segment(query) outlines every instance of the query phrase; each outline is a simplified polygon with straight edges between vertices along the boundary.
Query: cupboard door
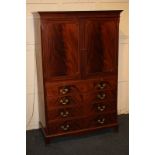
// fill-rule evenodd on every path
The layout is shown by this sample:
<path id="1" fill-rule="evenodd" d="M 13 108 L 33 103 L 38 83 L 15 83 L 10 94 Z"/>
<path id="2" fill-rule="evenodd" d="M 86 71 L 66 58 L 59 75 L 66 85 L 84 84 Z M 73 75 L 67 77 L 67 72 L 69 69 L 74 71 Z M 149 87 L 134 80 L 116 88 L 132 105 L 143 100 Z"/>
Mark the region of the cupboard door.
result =
<path id="1" fill-rule="evenodd" d="M 79 50 L 79 25 L 77 21 L 75 20 L 60 20 L 50 21 L 50 20 L 44 22 L 41 27 L 42 31 L 42 42 L 43 59 L 44 73 L 44 77 L 47 79 L 57 80 L 68 79 L 72 79 L 76 78 L 80 76 L 80 70 L 79 72 L 80 66 L 80 60 L 79 55 L 80 57 Z"/>
<path id="2" fill-rule="evenodd" d="M 86 77 L 96 76 L 99 75 L 99 76 L 108 73 L 112 73 L 117 71 L 117 45 L 118 41 L 117 37 L 118 33 L 117 28 L 117 22 L 112 20 L 93 19 L 95 20 L 88 19 L 85 24 L 85 47 L 87 52 L 86 55 Z"/>

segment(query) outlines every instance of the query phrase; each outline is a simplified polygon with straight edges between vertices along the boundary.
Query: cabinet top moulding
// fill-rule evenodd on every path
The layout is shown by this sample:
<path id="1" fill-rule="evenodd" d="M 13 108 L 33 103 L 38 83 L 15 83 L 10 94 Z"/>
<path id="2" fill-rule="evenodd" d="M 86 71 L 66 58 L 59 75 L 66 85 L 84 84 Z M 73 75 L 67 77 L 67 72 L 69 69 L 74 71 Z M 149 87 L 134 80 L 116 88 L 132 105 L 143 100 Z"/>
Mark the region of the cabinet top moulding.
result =
<path id="1" fill-rule="evenodd" d="M 59 17 L 57 16 L 61 17 L 61 14 L 63 18 L 64 16 L 62 15 L 67 15 L 67 17 L 70 16 L 76 15 L 78 17 L 82 16 L 82 17 L 84 16 L 88 17 L 90 16 L 88 15 L 93 16 L 89 14 L 93 13 L 94 18 L 95 16 L 100 17 L 118 17 L 123 10 L 105 10 L 103 11 L 99 10 L 97 11 L 43 11 L 37 12 L 40 14 L 41 18 L 48 18 Z"/>

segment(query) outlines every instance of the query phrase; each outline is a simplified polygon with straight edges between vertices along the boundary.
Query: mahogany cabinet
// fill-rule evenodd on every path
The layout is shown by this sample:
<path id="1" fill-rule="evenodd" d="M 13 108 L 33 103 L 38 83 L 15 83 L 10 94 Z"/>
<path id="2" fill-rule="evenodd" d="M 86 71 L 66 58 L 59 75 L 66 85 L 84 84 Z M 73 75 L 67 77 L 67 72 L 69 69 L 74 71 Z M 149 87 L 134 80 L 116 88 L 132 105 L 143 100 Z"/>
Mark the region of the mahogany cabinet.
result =
<path id="1" fill-rule="evenodd" d="M 121 10 L 112 10 L 110 11 L 84 11 L 50 12 L 39 12 L 40 16 L 41 37 L 42 55 L 42 72 L 43 80 L 39 83 L 43 82 L 44 102 L 39 106 L 40 124 L 47 142 L 52 138 L 58 136 L 80 134 L 105 128 L 118 128 L 117 115 L 117 90 L 118 68 L 118 52 L 119 30 L 119 21 Z"/>

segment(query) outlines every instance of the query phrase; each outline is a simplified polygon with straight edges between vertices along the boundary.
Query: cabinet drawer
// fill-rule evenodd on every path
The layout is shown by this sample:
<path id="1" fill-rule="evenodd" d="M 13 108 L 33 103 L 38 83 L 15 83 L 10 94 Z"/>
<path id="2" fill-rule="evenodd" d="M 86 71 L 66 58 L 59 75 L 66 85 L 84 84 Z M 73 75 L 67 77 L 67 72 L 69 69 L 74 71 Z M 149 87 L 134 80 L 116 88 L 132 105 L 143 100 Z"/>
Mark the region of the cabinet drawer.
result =
<path id="1" fill-rule="evenodd" d="M 117 117 L 116 113 L 111 113 L 107 114 L 103 114 L 91 116 L 91 117 L 87 119 L 86 118 L 84 122 L 86 127 L 87 128 L 91 128 L 98 127 L 106 125 L 109 125 L 117 122 Z"/>
<path id="2" fill-rule="evenodd" d="M 47 112 L 48 119 L 49 121 L 54 120 L 64 120 L 69 118 L 78 117 L 83 115 L 83 107 L 81 106 L 77 106 L 73 107 L 61 108 L 56 108 L 51 110 Z"/>
<path id="3" fill-rule="evenodd" d="M 91 93 L 89 92 L 100 91 L 111 90 L 116 88 L 116 78 L 114 77 L 104 78 L 93 80 L 81 80 L 66 82 L 53 83 L 47 82 L 45 85 L 46 92 L 47 96 L 60 96 L 72 94 L 74 93 L 74 94 Z"/>
<path id="4" fill-rule="evenodd" d="M 112 90 L 106 90 L 102 91 L 97 91 L 85 94 L 84 96 L 83 94 L 84 102 L 89 103 L 103 102 L 107 101 L 116 100 L 116 96 L 117 98 L 116 93 L 116 92 Z"/>
<path id="5" fill-rule="evenodd" d="M 75 120 L 60 121 L 55 121 L 49 124 L 48 127 L 48 131 L 52 134 L 57 134 L 61 133 L 61 134 L 73 131 L 82 129 L 83 127 L 84 129 L 84 125 L 85 124 L 81 123 L 81 119 L 73 119 Z"/>
<path id="6" fill-rule="evenodd" d="M 52 121 L 52 123 L 49 123 L 48 126 L 48 130 L 50 134 L 61 134 L 77 130 L 79 130 L 93 128 L 101 127 L 107 125 L 113 124 L 117 122 L 117 117 L 116 113 L 108 113 L 110 114 L 93 115 L 92 115 L 85 117 L 63 121 Z"/>
<path id="7" fill-rule="evenodd" d="M 96 90 L 100 91 L 105 90 L 109 90 L 114 89 L 116 84 L 115 83 L 115 82 L 110 79 L 101 79 L 99 80 L 94 80 L 93 83 L 93 89 Z"/>
<path id="8" fill-rule="evenodd" d="M 72 82 L 67 82 L 63 83 L 65 82 L 56 83 L 52 84 L 54 83 L 46 83 L 45 87 L 46 85 L 46 88 L 47 96 L 51 96 L 66 95 L 74 93 L 79 94 L 87 92 L 91 90 L 93 90 L 93 83 L 88 81 L 74 81 Z"/>
<path id="9" fill-rule="evenodd" d="M 68 84 L 58 84 L 60 85 L 54 84 L 47 84 L 46 87 L 47 96 L 57 96 L 62 95 L 60 96 L 67 95 L 77 92 L 76 88 L 75 87 L 75 86 L 70 83 Z"/>
<path id="10" fill-rule="evenodd" d="M 74 95 L 70 96 L 72 95 L 66 95 L 68 96 L 64 96 L 58 97 L 59 96 L 53 97 L 51 96 L 47 97 L 47 106 L 49 110 L 56 107 L 60 107 L 75 106 L 77 104 L 81 104 L 82 102 L 82 101 L 81 97 L 77 96 L 78 95 Z"/>
<path id="11" fill-rule="evenodd" d="M 116 112 L 117 111 L 117 107 L 115 102 L 103 102 L 99 103 L 93 103 L 87 106 L 86 107 L 86 108 L 88 112 L 88 113 L 95 114 L 103 114 L 107 113 Z"/>

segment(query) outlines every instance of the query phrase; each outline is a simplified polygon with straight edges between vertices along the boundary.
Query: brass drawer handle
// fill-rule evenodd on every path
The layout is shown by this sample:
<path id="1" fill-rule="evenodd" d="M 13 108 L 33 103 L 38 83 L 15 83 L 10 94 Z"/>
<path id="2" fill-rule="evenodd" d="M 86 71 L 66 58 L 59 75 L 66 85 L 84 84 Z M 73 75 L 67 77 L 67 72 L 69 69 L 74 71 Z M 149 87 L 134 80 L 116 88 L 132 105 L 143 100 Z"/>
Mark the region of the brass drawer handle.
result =
<path id="1" fill-rule="evenodd" d="M 106 94 L 98 94 L 97 97 L 98 99 L 103 100 L 106 96 Z"/>
<path id="2" fill-rule="evenodd" d="M 100 89 L 104 89 L 106 87 L 106 83 L 101 82 L 96 86 Z"/>
<path id="3" fill-rule="evenodd" d="M 96 121 L 100 124 L 104 124 L 105 122 L 105 118 L 101 118 L 103 119 L 99 119 Z"/>
<path id="4" fill-rule="evenodd" d="M 67 98 L 62 98 L 62 100 L 61 98 L 59 102 L 64 105 L 65 105 L 69 103 L 69 99 Z"/>
<path id="5" fill-rule="evenodd" d="M 65 87 L 61 89 L 60 88 L 60 93 L 63 94 L 67 94 L 69 92 L 69 88 Z"/>
<path id="6" fill-rule="evenodd" d="M 68 111 L 62 112 L 64 111 L 60 112 L 60 114 L 62 117 L 66 117 L 70 114 L 69 113 Z"/>
<path id="7" fill-rule="evenodd" d="M 96 108 L 100 111 L 104 111 L 106 107 L 105 105 L 101 105 L 103 106 L 99 106 Z"/>
<path id="8" fill-rule="evenodd" d="M 66 125 L 61 125 L 61 129 L 65 131 L 67 131 L 69 129 L 70 125 L 68 124 Z"/>

